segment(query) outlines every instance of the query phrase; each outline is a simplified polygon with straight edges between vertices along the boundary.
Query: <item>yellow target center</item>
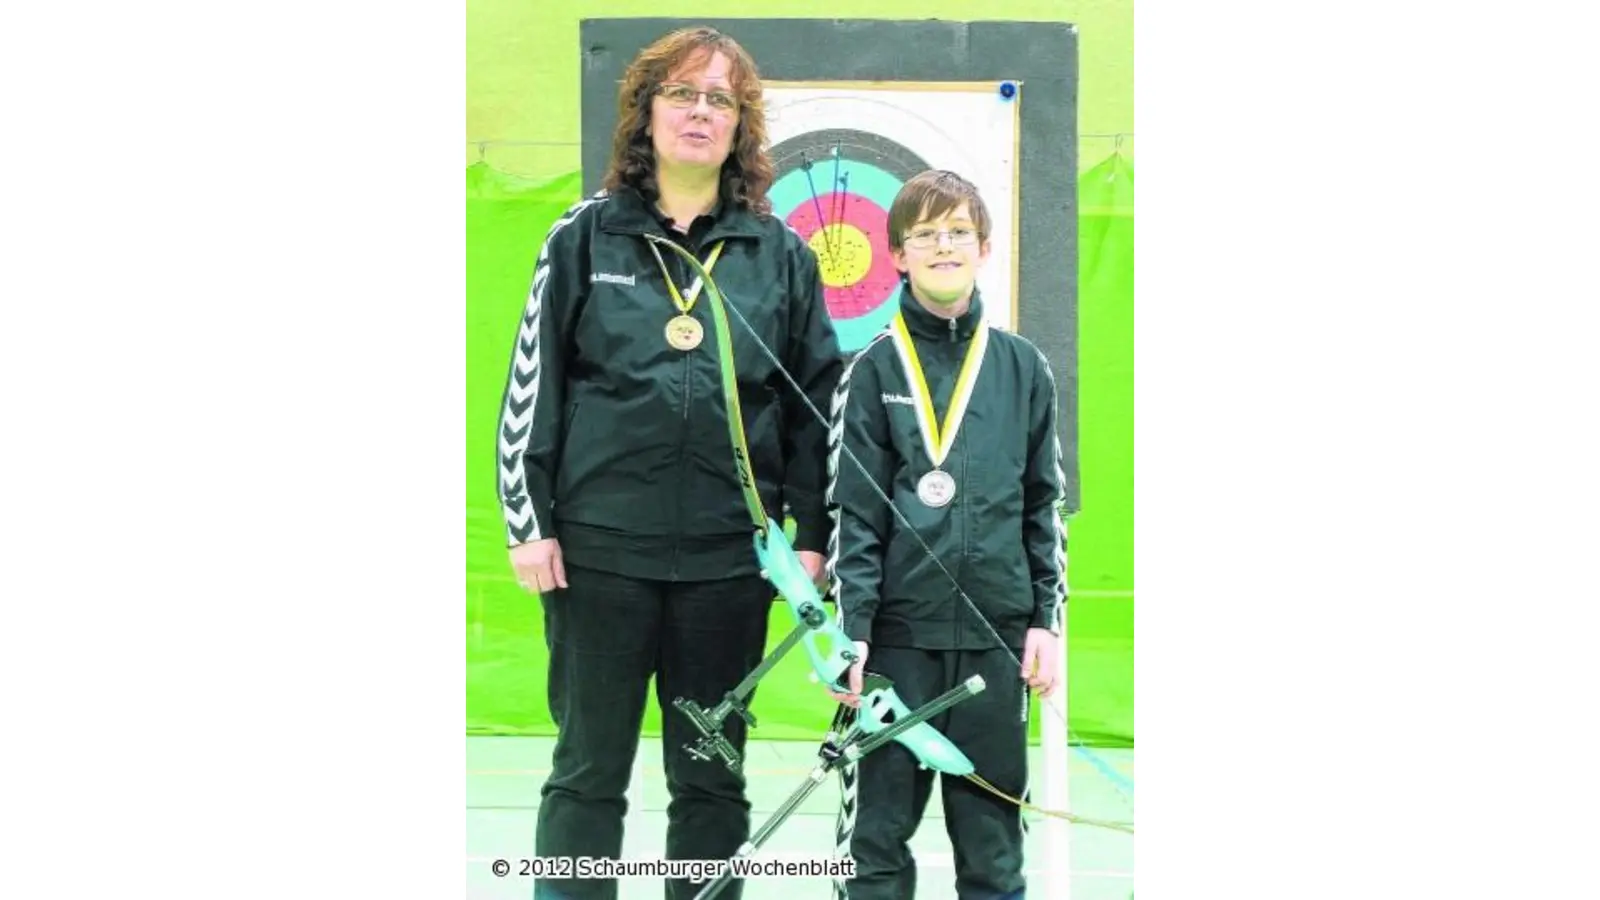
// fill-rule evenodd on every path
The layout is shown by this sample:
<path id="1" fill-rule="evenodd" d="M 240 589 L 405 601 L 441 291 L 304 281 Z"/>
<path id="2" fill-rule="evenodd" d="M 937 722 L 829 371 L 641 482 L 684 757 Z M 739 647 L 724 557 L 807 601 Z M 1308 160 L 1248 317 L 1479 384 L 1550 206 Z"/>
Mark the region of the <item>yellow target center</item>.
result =
<path id="1" fill-rule="evenodd" d="M 817 255 L 824 284 L 829 287 L 844 287 L 855 283 L 863 278 L 869 270 L 872 262 L 872 249 L 868 236 L 850 224 L 836 223 L 817 230 L 808 241 L 809 245 Z"/>

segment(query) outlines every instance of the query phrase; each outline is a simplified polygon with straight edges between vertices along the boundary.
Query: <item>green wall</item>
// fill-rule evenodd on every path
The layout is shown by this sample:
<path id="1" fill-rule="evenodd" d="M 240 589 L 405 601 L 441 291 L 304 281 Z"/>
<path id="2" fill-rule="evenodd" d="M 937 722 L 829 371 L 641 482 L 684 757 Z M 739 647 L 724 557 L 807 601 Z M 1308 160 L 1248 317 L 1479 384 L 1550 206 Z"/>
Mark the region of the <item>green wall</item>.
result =
<path id="1" fill-rule="evenodd" d="M 539 2 L 535 0 L 468 0 L 466 163 L 479 160 L 478 141 L 527 142 L 533 146 L 498 143 L 489 147 L 484 158 L 498 169 L 540 182 L 580 169 L 578 20 L 588 17 L 758 17 L 1061 21 L 1078 25 L 1080 37 L 1079 132 L 1089 136 L 1133 133 L 1133 6 L 1131 0 L 1010 0 L 990 5 L 944 0 L 871 0 L 862 4 L 829 0 L 769 0 L 759 3 L 706 0 L 694 3 L 623 0 L 589 3 Z M 1086 169 L 1111 154 L 1113 138 L 1086 137 L 1081 141 L 1080 169 Z M 1123 155 L 1132 157 L 1132 140 L 1123 140 Z"/>

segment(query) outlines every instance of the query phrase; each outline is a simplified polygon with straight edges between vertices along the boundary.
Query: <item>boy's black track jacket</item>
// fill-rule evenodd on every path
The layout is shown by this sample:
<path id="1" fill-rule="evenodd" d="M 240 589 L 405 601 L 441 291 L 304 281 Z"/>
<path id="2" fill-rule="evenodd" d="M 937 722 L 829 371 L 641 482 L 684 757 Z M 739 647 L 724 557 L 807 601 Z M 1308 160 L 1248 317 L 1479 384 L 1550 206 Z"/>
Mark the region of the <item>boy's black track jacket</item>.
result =
<path id="1" fill-rule="evenodd" d="M 717 241 L 727 241 L 711 272 L 729 305 L 753 328 L 824 415 L 843 362 L 826 306 L 815 254 L 783 221 L 723 202 L 681 234 L 644 196 L 627 189 L 598 193 L 573 205 L 552 227 L 539 257 L 513 355 L 498 434 L 500 495 L 510 545 L 558 536 L 566 562 L 636 577 L 687 580 L 727 578 L 756 572 L 752 526 L 733 463 L 709 293 L 702 290 L 690 313 L 705 329 L 701 346 L 687 353 L 668 346 L 663 329 L 677 311 L 644 233 L 668 236 L 705 261 Z M 743 422 L 761 499 L 769 515 L 782 522 L 786 506 L 797 522 L 796 548 L 824 551 L 829 527 L 825 509 L 827 432 L 730 310 L 729 317 Z M 685 299 L 697 279 L 684 261 L 665 248 L 660 255 Z"/>
<path id="2" fill-rule="evenodd" d="M 837 391 L 834 419 L 842 440 L 917 533 L 909 533 L 837 444 L 831 451 L 830 505 L 837 518 L 830 558 L 833 597 L 844 629 L 851 639 L 888 646 L 968 650 L 995 649 L 996 643 L 922 545 L 926 544 L 1008 644 L 1019 651 L 1028 627 L 1060 631 L 1066 596 L 1064 531 L 1059 514 L 1064 479 L 1056 422 L 1056 391 L 1048 363 L 1030 341 L 993 327 L 965 417 L 943 468 L 957 480 L 955 498 L 943 508 L 931 508 L 917 499 L 917 481 L 933 467 L 918 423 L 910 380 L 888 330 L 876 337 L 847 368 Z M 906 288 L 900 307 L 920 360 L 941 428 L 970 339 L 984 312 L 976 289 L 968 313 L 953 320 L 935 316 L 918 305 Z"/>

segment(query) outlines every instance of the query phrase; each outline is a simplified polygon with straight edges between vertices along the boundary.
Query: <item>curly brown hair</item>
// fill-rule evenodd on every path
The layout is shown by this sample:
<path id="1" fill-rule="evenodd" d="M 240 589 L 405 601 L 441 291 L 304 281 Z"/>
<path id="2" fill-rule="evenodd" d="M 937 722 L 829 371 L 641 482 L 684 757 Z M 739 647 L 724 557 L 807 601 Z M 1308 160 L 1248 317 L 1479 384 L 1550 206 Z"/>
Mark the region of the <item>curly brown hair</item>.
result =
<path id="1" fill-rule="evenodd" d="M 774 179 L 774 167 L 768 154 L 763 87 L 757 67 L 747 52 L 732 38 L 712 28 L 701 26 L 672 31 L 641 51 L 626 70 L 618 95 L 618 112 L 610 163 L 603 184 L 609 192 L 627 185 L 652 201 L 658 198 L 653 144 L 646 130 L 650 123 L 652 97 L 670 73 L 699 52 L 725 54 L 731 62 L 730 78 L 739 101 L 739 119 L 730 154 L 722 166 L 719 189 L 720 197 L 761 214 L 771 213 L 771 203 L 766 194 Z"/>

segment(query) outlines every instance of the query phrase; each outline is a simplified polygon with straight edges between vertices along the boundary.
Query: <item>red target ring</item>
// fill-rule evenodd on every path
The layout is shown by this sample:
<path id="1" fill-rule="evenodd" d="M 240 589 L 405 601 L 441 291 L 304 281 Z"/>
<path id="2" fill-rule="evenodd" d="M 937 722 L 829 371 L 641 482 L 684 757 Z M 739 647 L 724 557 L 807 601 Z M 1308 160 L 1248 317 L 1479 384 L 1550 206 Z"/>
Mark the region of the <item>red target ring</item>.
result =
<path id="1" fill-rule="evenodd" d="M 830 315 L 842 319 L 853 319 L 866 314 L 883 302 L 898 284 L 899 274 L 893 263 L 886 237 L 887 210 L 871 200 L 856 194 L 834 192 L 817 198 L 817 203 L 803 203 L 792 211 L 786 221 L 816 252 L 825 287 L 825 293 Z"/>

